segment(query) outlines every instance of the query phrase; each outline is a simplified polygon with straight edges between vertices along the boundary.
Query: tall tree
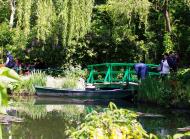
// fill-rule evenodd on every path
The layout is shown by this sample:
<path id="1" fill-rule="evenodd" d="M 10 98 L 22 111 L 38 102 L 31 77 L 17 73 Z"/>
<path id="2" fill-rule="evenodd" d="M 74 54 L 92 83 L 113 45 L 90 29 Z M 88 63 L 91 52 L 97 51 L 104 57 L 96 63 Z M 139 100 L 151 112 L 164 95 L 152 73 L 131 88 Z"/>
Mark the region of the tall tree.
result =
<path id="1" fill-rule="evenodd" d="M 10 21 L 9 25 L 10 23 L 10 28 L 12 28 L 14 24 L 15 15 L 16 11 L 16 0 L 9 0 L 11 9 Z"/>

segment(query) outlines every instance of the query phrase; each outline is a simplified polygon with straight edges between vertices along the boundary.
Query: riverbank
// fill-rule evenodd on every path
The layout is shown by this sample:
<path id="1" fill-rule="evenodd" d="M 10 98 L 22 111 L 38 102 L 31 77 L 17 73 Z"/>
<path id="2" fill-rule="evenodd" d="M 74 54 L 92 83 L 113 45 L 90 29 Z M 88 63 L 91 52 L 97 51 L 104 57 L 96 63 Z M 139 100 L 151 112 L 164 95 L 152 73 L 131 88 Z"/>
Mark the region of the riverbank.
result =
<path id="1" fill-rule="evenodd" d="M 138 93 L 136 97 L 136 101 L 164 106 L 165 107 L 170 107 L 187 108 L 189 107 L 190 109 L 190 85 L 189 87 L 190 82 L 190 78 L 188 78 L 190 75 L 190 69 L 182 69 L 177 72 L 179 73 L 172 74 L 163 80 L 164 79 L 156 78 L 148 78 L 142 81 L 142 82 L 138 89 Z"/>

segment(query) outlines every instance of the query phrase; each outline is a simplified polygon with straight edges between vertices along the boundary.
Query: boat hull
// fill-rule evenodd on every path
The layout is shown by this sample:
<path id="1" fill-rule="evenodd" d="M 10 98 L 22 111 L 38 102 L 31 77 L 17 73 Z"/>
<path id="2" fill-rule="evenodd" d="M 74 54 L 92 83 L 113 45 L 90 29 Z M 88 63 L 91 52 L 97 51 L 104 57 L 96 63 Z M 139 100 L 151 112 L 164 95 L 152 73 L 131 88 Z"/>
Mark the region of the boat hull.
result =
<path id="1" fill-rule="evenodd" d="M 136 92 L 137 91 L 131 90 L 116 89 L 108 90 L 81 90 L 63 89 L 59 89 L 44 87 L 35 87 L 37 96 L 44 96 L 61 97 L 78 98 L 85 98 L 102 99 L 110 99 L 125 98 L 129 98 L 133 97 Z"/>

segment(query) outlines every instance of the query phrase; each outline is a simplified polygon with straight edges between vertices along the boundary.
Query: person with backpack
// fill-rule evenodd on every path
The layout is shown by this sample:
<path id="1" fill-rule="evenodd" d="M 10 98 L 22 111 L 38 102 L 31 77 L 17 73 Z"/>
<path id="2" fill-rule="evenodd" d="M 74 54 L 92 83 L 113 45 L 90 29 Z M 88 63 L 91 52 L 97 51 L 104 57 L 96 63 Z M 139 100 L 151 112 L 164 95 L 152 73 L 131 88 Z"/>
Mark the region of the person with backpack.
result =
<path id="1" fill-rule="evenodd" d="M 163 80 L 168 74 L 170 74 L 170 69 L 169 62 L 172 62 L 170 61 L 171 59 L 169 57 L 168 53 L 164 53 L 164 56 L 162 60 L 161 59 L 160 69 L 160 73 Z"/>
<path id="2" fill-rule="evenodd" d="M 177 59 L 174 53 L 175 52 L 170 51 L 169 54 L 168 59 L 167 57 L 168 64 L 171 69 L 171 71 L 176 72 L 177 70 Z"/>
<path id="3" fill-rule="evenodd" d="M 15 64 L 14 58 L 13 57 L 9 51 L 6 53 L 6 59 L 5 66 L 9 68 L 14 68 Z"/>

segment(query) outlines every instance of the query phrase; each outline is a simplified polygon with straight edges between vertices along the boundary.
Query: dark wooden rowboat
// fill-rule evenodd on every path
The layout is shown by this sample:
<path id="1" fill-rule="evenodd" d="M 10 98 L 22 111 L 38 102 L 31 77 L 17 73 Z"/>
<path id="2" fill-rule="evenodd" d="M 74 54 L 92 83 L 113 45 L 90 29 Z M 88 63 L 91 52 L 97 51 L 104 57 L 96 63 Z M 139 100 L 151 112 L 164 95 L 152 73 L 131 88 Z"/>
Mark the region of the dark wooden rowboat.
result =
<path id="1" fill-rule="evenodd" d="M 133 97 L 136 92 L 134 90 L 130 89 L 125 89 L 127 90 L 122 89 L 118 89 L 104 90 L 85 90 L 67 89 L 60 89 L 45 87 L 41 87 L 37 86 L 35 87 L 36 91 L 36 94 L 39 96 L 43 96 L 60 97 L 78 98 L 85 98 L 102 99 L 114 99 L 125 98 L 129 98 Z"/>

